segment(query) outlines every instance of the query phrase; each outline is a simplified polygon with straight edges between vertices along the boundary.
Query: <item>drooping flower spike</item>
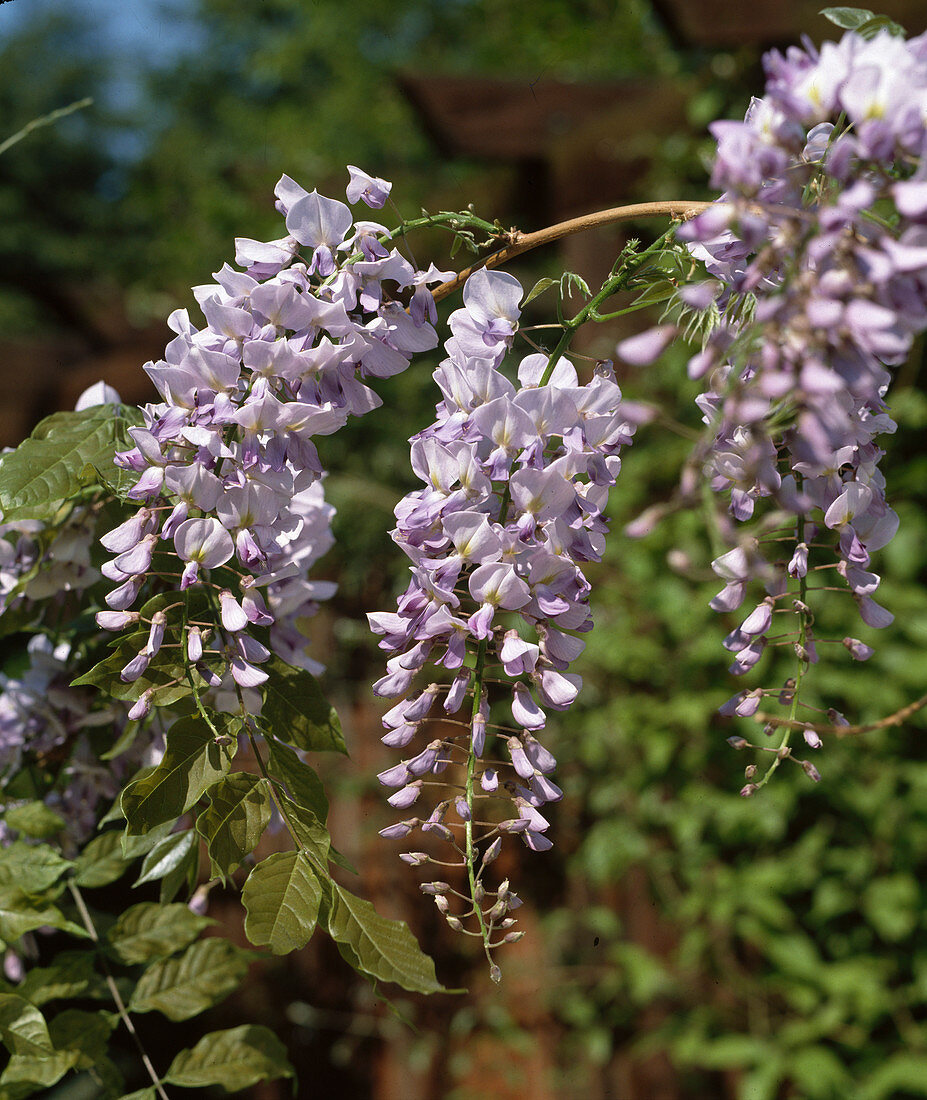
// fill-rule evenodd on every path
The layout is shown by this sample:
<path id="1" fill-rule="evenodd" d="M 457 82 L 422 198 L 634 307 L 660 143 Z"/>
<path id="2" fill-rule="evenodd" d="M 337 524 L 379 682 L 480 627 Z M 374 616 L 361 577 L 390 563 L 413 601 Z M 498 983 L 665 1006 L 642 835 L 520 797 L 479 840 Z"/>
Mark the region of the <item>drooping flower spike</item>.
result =
<path id="1" fill-rule="evenodd" d="M 403 750 L 404 760 L 380 773 L 380 783 L 395 790 L 388 803 L 407 816 L 382 831 L 388 840 L 433 835 L 452 845 L 452 861 L 465 870 L 469 884 L 454 906 L 448 896 L 459 892 L 444 880 L 423 885 L 453 928 L 479 935 L 489 956 L 500 943 L 516 938 L 508 912 L 521 904 L 506 882 L 491 890 L 483 875 L 506 835 L 518 836 L 534 852 L 552 847 L 542 807 L 563 794 L 550 777 L 556 762 L 535 736 L 546 726 L 546 711 L 568 709 L 582 684 L 567 668 L 585 647 L 581 635 L 592 627 L 588 585 L 581 562 L 600 560 L 607 523 L 601 514 L 620 467 L 619 448 L 631 442 L 635 426 L 621 410 L 621 393 L 609 364 L 602 364 L 584 386 L 567 359 L 549 365 L 546 355 L 530 354 L 517 364 L 518 387 L 500 370 L 517 329 L 522 288 L 510 274 L 481 270 L 470 277 L 463 291 L 464 307 L 451 315 L 447 357 L 434 374 L 443 395 L 434 424 L 412 439 L 412 466 L 424 484 L 397 504 L 394 539 L 412 561 L 410 582 L 395 611 L 367 616 L 389 657 L 386 674 L 373 686 L 377 695 L 400 700 L 383 717 L 386 745 Z M 435 738 L 431 717 L 441 701 L 441 729 L 457 730 Z M 402 857 L 418 867 L 435 858 L 418 850 Z M 425 800 L 426 793 L 444 785 L 439 801 Z"/>

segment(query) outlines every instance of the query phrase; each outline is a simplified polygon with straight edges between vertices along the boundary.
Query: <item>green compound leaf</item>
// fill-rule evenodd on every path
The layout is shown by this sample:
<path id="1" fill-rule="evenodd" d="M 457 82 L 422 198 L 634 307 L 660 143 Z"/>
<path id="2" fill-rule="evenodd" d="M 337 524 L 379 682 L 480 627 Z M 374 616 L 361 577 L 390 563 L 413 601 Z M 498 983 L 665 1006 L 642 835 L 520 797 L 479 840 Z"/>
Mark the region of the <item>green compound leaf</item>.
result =
<path id="1" fill-rule="evenodd" d="M 157 1094 L 153 1085 L 149 1087 L 134 1091 L 119 1097 L 119 1100 L 157 1100 Z"/>
<path id="2" fill-rule="evenodd" d="M 78 886 L 93 888 L 107 885 L 119 879 L 125 872 L 132 861 L 123 857 L 122 846 L 123 831 L 117 829 L 110 829 L 93 838 L 85 847 L 75 862 L 75 881 Z"/>
<path id="3" fill-rule="evenodd" d="M 46 845 L 31 845 L 19 840 L 6 848 L 0 849 L 0 885 L 15 885 L 30 893 L 40 892 L 52 886 L 72 864 L 58 855 L 53 849 Z"/>
<path id="4" fill-rule="evenodd" d="M 178 957 L 167 958 L 148 968 L 139 979 L 129 1005 L 129 1011 L 139 1012 L 158 1011 L 172 1020 L 179 1021 L 191 1018 L 225 998 L 241 983 L 248 970 L 248 954 L 222 938 L 212 937 L 196 943 Z"/>
<path id="5" fill-rule="evenodd" d="M 205 721 L 196 716 L 178 719 L 167 733 L 165 755 L 157 768 L 132 783 L 122 794 L 122 809 L 126 818 L 128 835 L 144 834 L 157 825 L 175 820 L 192 807 L 209 787 L 228 771 L 234 754 L 234 745 L 219 744 Z"/>
<path id="6" fill-rule="evenodd" d="M 245 931 L 251 943 L 257 946 L 267 946 L 276 954 L 284 954 L 307 945 L 315 929 L 323 894 L 322 887 L 305 853 L 292 851 L 270 855 L 253 869 L 243 888 L 242 899 L 247 911 Z"/>
<path id="7" fill-rule="evenodd" d="M 55 835 L 65 828 L 65 821 L 40 801 L 33 801 L 21 806 L 16 807 L 6 812 L 4 819 L 9 826 L 29 837 L 37 839 L 44 839 Z"/>
<path id="8" fill-rule="evenodd" d="M 89 483 L 84 470 L 89 466 L 110 467 L 115 453 L 125 442 L 125 430 L 129 423 L 124 412 L 120 416 L 112 405 L 103 405 L 76 412 L 58 412 L 41 421 L 29 438 L 0 460 L 0 509 L 4 520 L 27 518 L 50 519 L 61 504 L 79 494 Z"/>
<path id="9" fill-rule="evenodd" d="M 433 959 L 423 953 L 405 922 L 392 920 L 380 916 L 371 904 L 332 882 L 332 899 L 328 917 L 328 931 L 337 943 L 343 956 L 353 968 L 376 979 L 395 983 L 410 991 L 426 993 L 449 992 L 436 978 Z"/>
<path id="10" fill-rule="evenodd" d="M 267 780 L 249 773 L 240 772 L 225 777 L 211 787 L 208 794 L 209 806 L 198 817 L 196 825 L 198 832 L 206 841 L 211 861 L 212 876 L 224 879 L 253 851 L 270 820 L 272 812 L 270 789 Z"/>
<path id="11" fill-rule="evenodd" d="M 268 1028 L 252 1025 L 244 1025 L 239 1027 L 206 1035 L 190 1050 L 181 1051 L 173 1061 L 164 1079 L 166 1083 L 189 1088 L 198 1088 L 217 1085 L 231 1092 L 247 1088 L 261 1081 L 294 1076 L 294 1071 L 287 1058 L 286 1050 L 281 1042 Z"/>
<path id="12" fill-rule="evenodd" d="M 267 724 L 297 748 L 309 751 L 334 751 L 348 755 L 337 713 L 323 695 L 316 680 L 309 672 L 291 667 L 278 657 L 273 656 L 260 667 L 270 676 L 263 686 L 264 702 L 261 713 Z"/>
<path id="13" fill-rule="evenodd" d="M 186 905 L 180 903 L 165 905 L 152 902 L 144 902 L 133 906 L 120 916 L 107 932 L 106 938 L 112 953 L 119 961 L 129 965 L 144 963 L 156 958 L 169 955 L 184 948 L 194 941 L 204 929 L 213 923 L 210 919 L 193 913 Z"/>

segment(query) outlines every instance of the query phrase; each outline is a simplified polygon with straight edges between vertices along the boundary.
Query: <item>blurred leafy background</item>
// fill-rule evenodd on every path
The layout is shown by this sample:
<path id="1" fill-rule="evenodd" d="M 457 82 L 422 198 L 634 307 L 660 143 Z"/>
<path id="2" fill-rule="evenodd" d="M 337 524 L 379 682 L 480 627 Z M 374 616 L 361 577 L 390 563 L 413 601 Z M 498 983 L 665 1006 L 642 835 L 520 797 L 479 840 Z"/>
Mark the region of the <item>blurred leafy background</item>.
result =
<path id="1" fill-rule="evenodd" d="M 708 612 L 710 551 L 697 516 L 674 516 L 638 543 L 620 531 L 647 503 L 670 496 L 688 444 L 658 427 L 644 429 L 627 457 L 611 510 L 614 533 L 605 562 L 591 570 L 597 626 L 580 666 L 586 684 L 577 707 L 549 727 L 566 796 L 554 812 L 552 853 L 508 852 L 506 868 L 523 897 L 527 938 L 507 952 L 502 989 L 491 988 L 478 957 L 445 929 L 377 829 L 387 820 L 374 774 L 386 761 L 368 685 L 382 664 L 363 623 L 364 610 L 389 607 L 406 568 L 385 534 L 394 501 L 411 486 L 406 438 L 429 421 L 435 394 L 424 362 L 381 388 L 386 408 L 324 442 L 339 543 L 323 565 L 341 589 L 316 626 L 330 690 L 347 728 L 353 760 L 327 766 L 336 841 L 360 869 L 363 888 L 386 914 L 408 918 L 446 983 L 470 992 L 438 1001 L 399 997 L 392 1009 L 322 945 L 256 968 L 244 992 L 204 1021 L 204 1029 L 253 1019 L 276 1026 L 302 1076 L 304 1092 L 386 1100 L 505 1098 L 639 1100 L 716 1097 L 893 1100 L 927 1095 L 927 756 L 923 713 L 899 728 L 827 744 L 817 757 L 821 784 L 791 768 L 753 800 L 738 797 L 746 758 L 725 743 L 740 727 L 715 711 L 734 689 L 719 641 L 730 625 Z M 0 111 L 5 137 L 35 117 L 90 94 L 95 105 L 25 140 L 0 158 L 0 441 L 11 445 L 38 419 L 103 374 L 136 402 L 150 398 L 140 366 L 164 345 L 166 313 L 193 300 L 188 290 L 233 256 L 233 236 L 280 236 L 271 190 L 280 173 L 338 196 L 350 162 L 395 181 L 396 203 L 407 213 L 474 203 L 479 213 L 527 229 L 594 207 L 656 197 L 706 197 L 707 122 L 737 115 L 761 85 L 760 48 L 829 29 L 799 4 L 775 5 L 793 24 L 770 32 L 762 2 L 733 38 L 719 22 L 694 36 L 674 4 L 599 0 L 408 0 L 401 2 L 146 0 L 130 4 L 17 0 L 0 6 Z M 881 555 L 884 601 L 897 615 L 866 666 L 836 658 L 811 678 L 820 699 L 863 723 L 887 715 L 923 692 L 927 674 L 925 378 L 920 346 L 891 397 L 900 428 L 886 466 L 902 530 Z M 523 126 L 546 127 L 536 149 L 502 156 L 489 140 L 500 120 L 487 113 L 485 154 L 440 130 L 443 79 L 454 77 L 475 95 L 511 96 L 513 149 Z M 621 381 L 630 397 L 659 403 L 686 425 L 698 423 L 680 357 Z M 520 262 L 515 271 L 527 284 L 568 264 L 592 278 L 609 267 L 620 239 L 610 233 Z M 234 937 L 240 916 L 234 894 L 213 890 L 211 911 Z M 414 241 L 417 260 L 447 266 L 446 240 Z M 612 328 L 584 337 L 584 352 L 608 355 L 618 333 Z M 592 84 L 613 104 L 576 121 Z M 146 1042 L 167 1059 L 172 1039 L 147 1022 Z M 80 1079 L 48 1094 L 70 1100 L 94 1095 Z M 543 296 L 526 320 L 545 321 Z M 255 1098 L 284 1095 L 265 1084 Z"/>

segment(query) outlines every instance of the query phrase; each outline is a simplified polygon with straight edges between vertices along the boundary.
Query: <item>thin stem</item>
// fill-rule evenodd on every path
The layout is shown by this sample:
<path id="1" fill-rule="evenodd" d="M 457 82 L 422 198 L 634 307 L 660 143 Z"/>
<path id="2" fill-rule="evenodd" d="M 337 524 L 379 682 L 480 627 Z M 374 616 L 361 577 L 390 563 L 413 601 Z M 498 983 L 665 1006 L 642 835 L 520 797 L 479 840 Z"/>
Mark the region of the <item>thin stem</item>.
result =
<path id="1" fill-rule="evenodd" d="M 806 728 L 796 721 L 802 679 L 808 667 L 808 660 L 805 648 L 809 615 L 805 610 L 798 610 L 799 634 L 796 644 L 797 664 L 794 687 L 792 691 L 789 713 L 789 723 L 784 727 L 782 738 L 775 757 L 763 777 L 756 785 L 758 789 L 766 785 L 783 760 L 789 755 L 789 744 L 794 728 Z M 804 516 L 799 515 L 797 525 L 796 542 L 804 543 L 805 521 Z M 807 593 L 806 576 L 802 575 L 799 581 L 799 600 L 804 607 Z M 801 490 L 801 478 L 798 477 L 798 489 Z"/>
<path id="2" fill-rule="evenodd" d="M 493 269 L 503 265 L 518 255 L 554 241 L 600 226 L 654 216 L 668 216 L 686 220 L 709 208 L 713 203 L 701 201 L 670 200 L 668 201 L 630 204 L 567 220 L 531 233 L 523 233 L 514 229 L 510 234 L 510 243 L 461 272 L 452 280 L 439 286 L 432 292 L 435 301 L 439 301 L 451 294 L 463 284 L 470 275 L 481 268 Z"/>
<path id="3" fill-rule="evenodd" d="M 909 717 L 927 706 L 927 694 L 884 718 L 869 724 L 837 726 L 830 724 L 819 724 L 795 720 L 792 716 L 788 719 L 760 712 L 753 715 L 754 720 L 764 724 L 768 723 L 795 729 L 808 729 L 820 734 L 833 734 L 838 738 L 870 732 L 881 729 L 900 725 Z"/>
<path id="4" fill-rule="evenodd" d="M 147 1054 L 122 997 L 105 957 L 100 953 L 100 963 L 105 974 L 105 980 L 121 1020 L 134 1041 L 144 1066 L 159 1096 L 164 1100 L 170 1100 L 162 1085 L 161 1080 Z M 99 947 L 100 939 L 79 887 L 72 880 L 68 880 L 68 887 L 77 907 L 82 923 L 95 945 Z"/>
<path id="5" fill-rule="evenodd" d="M 93 98 L 87 97 L 72 103 L 63 108 L 58 109 L 38 118 L 32 120 L 16 133 L 0 143 L 0 154 L 2 154 L 33 131 L 39 128 L 52 124 L 62 118 L 67 116 L 76 111 L 87 107 L 93 104 Z"/>
<path id="6" fill-rule="evenodd" d="M 490 946 L 491 929 L 487 929 L 481 907 L 476 898 L 476 878 L 475 863 L 476 855 L 473 836 L 473 814 L 476 755 L 471 741 L 467 763 L 466 792 L 465 796 L 468 809 L 468 818 L 465 824 L 465 855 L 471 898 L 478 921 L 485 952 L 491 968 L 491 974 L 496 982 L 502 978 L 491 957 Z M 483 685 L 482 681 L 487 643 L 485 638 L 479 642 L 472 679 L 473 701 L 471 716 L 471 730 L 479 715 Z"/>

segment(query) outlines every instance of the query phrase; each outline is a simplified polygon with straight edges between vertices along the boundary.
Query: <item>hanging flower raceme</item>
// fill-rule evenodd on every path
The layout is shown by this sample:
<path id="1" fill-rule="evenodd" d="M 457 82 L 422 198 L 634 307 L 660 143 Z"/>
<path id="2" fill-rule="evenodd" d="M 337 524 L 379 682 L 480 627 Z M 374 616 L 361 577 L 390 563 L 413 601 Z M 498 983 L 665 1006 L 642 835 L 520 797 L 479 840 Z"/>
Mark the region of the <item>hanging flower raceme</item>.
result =
<path id="1" fill-rule="evenodd" d="M 849 33 L 839 43 L 767 55 L 767 95 L 752 104 L 743 123 L 719 122 L 712 128 L 719 142 L 713 182 L 726 192 L 716 206 L 678 231 L 716 281 L 690 290 L 689 308 L 716 310 L 720 320 L 689 364 L 690 376 L 708 380 L 699 402 L 711 440 L 700 456 L 717 492 L 730 493 L 729 521 L 723 531 L 735 548 L 712 563 L 724 586 L 711 606 L 729 613 L 741 607 L 753 579 L 765 585 L 765 596 L 726 639 L 735 676 L 751 670 L 769 644 L 795 648 L 800 677 L 817 658 L 808 579 L 836 571 L 868 627 L 886 627 L 893 616 L 873 599 L 880 577 L 869 570 L 870 555 L 891 540 L 899 521 L 886 501 L 877 436 L 896 429 L 884 405 L 891 367 L 905 361 L 915 336 L 927 327 L 927 186 L 923 158 L 927 128 L 923 107 L 927 86 L 927 36 L 905 41 L 882 32 L 870 41 Z M 735 695 L 727 709 L 740 714 L 757 711 L 762 694 L 779 695 L 779 687 Z M 870 656 L 871 647 L 851 637 L 844 645 L 857 660 Z M 785 696 L 793 720 L 800 695 L 796 687 Z M 781 611 L 792 617 L 793 629 L 783 633 Z M 753 520 L 756 529 L 741 535 L 736 526 Z"/>
<path id="2" fill-rule="evenodd" d="M 583 386 L 566 358 L 550 365 L 546 356 L 532 353 L 517 364 L 517 387 L 500 369 L 517 329 L 522 288 L 511 275 L 482 270 L 471 276 L 463 291 L 464 307 L 451 315 L 447 357 L 434 374 L 443 395 L 434 424 L 412 439 L 412 468 L 424 484 L 397 504 L 394 539 L 412 561 L 410 583 L 394 612 L 369 614 L 370 625 L 389 654 L 386 675 L 373 686 L 379 696 L 400 700 L 383 717 L 386 745 L 403 751 L 403 760 L 380 774 L 381 783 L 395 791 L 388 802 L 405 816 L 382 833 L 393 840 L 431 833 L 451 844 L 470 881 L 462 911 L 449 900 L 457 891 L 443 881 L 424 884 L 452 926 L 481 936 L 487 951 L 514 936 L 508 911 L 520 904 L 506 882 L 492 891 L 483 880 L 484 868 L 498 855 L 502 836 L 515 834 L 535 852 L 552 847 L 542 806 L 562 796 L 550 776 L 556 761 L 536 736 L 546 725 L 547 711 L 568 709 L 582 682 L 567 669 L 586 645 L 580 636 L 591 628 L 588 584 L 580 563 L 600 560 L 607 523 L 601 514 L 620 467 L 619 449 L 631 441 L 634 428 L 621 410 L 621 394 L 609 365 L 601 363 L 592 380 Z M 412 850 L 401 857 L 416 866 L 431 862 L 430 854 Z M 445 717 L 431 717 L 439 700 Z"/>
<path id="3" fill-rule="evenodd" d="M 164 400 L 144 409 L 145 425 L 130 429 L 135 446 L 116 460 L 138 477 L 128 496 L 140 504 L 138 512 L 100 540 L 113 556 L 102 571 L 115 584 L 97 621 L 106 629 L 135 628 L 138 647 L 122 671 L 123 680 L 134 683 L 162 653 L 192 663 L 204 684 L 246 692 L 267 679 L 260 666 L 274 651 L 289 664 L 318 672 L 322 667 L 307 654 L 307 639 L 298 628 L 334 586 L 308 580 L 308 569 L 331 545 L 330 521 L 333 511 L 322 495 L 322 468 L 314 441 L 382 403 L 364 379 L 389 377 L 405 369 L 412 355 L 436 346 L 436 331 L 423 316 L 408 316 L 394 295 L 446 280 L 449 273 L 416 271 L 396 250 L 387 251 L 385 228 L 355 219 L 346 204 L 305 190 L 285 175 L 276 186 L 277 206 L 286 223 L 286 236 L 272 242 L 236 241 L 237 270 L 226 264 L 211 284 L 193 289 L 206 323 L 199 329 L 182 309 L 168 319 L 175 335 L 162 360 L 145 368 Z M 352 168 L 348 196 L 372 206 L 382 206 L 390 185 Z M 181 595 L 156 619 L 149 601 L 130 613 L 142 597 L 173 586 Z M 254 626 L 269 627 L 269 648 L 250 634 Z M 159 700 L 148 693 L 138 701 L 141 710 Z"/>

